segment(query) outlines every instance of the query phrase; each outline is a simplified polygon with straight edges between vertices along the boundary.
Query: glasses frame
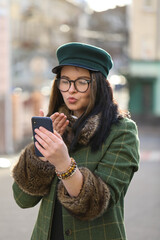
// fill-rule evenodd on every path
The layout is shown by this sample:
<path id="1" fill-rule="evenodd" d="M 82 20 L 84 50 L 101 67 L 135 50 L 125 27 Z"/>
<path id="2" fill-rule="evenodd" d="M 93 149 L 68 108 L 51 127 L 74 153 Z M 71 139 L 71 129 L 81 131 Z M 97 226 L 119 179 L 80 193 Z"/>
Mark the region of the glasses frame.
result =
<path id="1" fill-rule="evenodd" d="M 75 80 L 70 80 L 66 78 L 62 77 L 64 78 L 58 78 L 54 80 L 57 82 L 57 86 L 58 88 L 61 92 L 65 92 L 69 91 L 70 87 L 71 87 L 71 83 L 75 84 L 74 85 L 74 87 L 76 90 L 77 91 L 81 93 L 84 93 L 88 90 L 89 86 L 90 82 L 91 84 L 91 79 L 89 80 L 90 79 L 81 78 L 81 77 Z M 76 86 L 76 82 L 79 80 L 82 79 L 86 81 L 88 85 L 87 89 L 84 91 L 79 91 Z M 68 90 L 64 91 L 59 88 L 59 83 L 61 79 L 64 79 L 68 81 L 69 83 L 69 85 Z"/>

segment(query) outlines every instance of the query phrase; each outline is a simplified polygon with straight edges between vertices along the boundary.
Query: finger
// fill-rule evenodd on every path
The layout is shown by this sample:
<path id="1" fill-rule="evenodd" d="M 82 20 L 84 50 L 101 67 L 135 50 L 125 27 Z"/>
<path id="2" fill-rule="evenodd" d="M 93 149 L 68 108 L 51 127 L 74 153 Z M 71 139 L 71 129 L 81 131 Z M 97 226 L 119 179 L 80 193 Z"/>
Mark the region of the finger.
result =
<path id="1" fill-rule="evenodd" d="M 53 141 L 54 143 L 58 141 L 59 140 L 57 139 L 62 140 L 62 138 L 60 134 L 55 130 L 54 129 L 54 133 L 53 133 L 49 131 L 43 127 L 38 128 L 40 129 L 35 129 L 35 132 L 43 139 L 45 140 L 43 141 L 47 141 L 48 145 L 52 145 L 51 144 Z"/>
<path id="2" fill-rule="evenodd" d="M 54 118 L 54 119 L 53 123 L 55 124 L 59 124 L 60 120 L 61 122 L 62 120 L 68 118 L 62 113 L 58 115 Z"/>
<path id="3" fill-rule="evenodd" d="M 56 118 L 60 115 L 57 111 L 56 113 L 53 114 L 49 117 L 53 120 L 51 121 L 54 122 Z"/>
<path id="4" fill-rule="evenodd" d="M 41 108 L 39 111 L 39 116 L 43 116 L 42 117 L 44 116 L 44 112 Z"/>
<path id="5" fill-rule="evenodd" d="M 47 149 L 48 145 L 48 143 L 42 139 L 39 135 L 38 136 L 36 133 L 35 138 L 40 145 L 45 149 Z"/>
<path id="6" fill-rule="evenodd" d="M 65 114 L 61 114 L 54 120 L 53 125 L 54 129 L 60 133 L 61 131 L 61 129 L 66 123 L 67 120 L 67 124 L 68 126 L 67 116 L 63 115 Z"/>
<path id="7" fill-rule="evenodd" d="M 47 143 L 49 145 L 51 145 L 53 141 L 53 133 L 42 127 L 38 128 L 40 129 L 35 129 L 35 132 L 41 139 L 38 138 L 38 143 L 39 141 L 41 145 L 45 148 L 46 148 L 48 147 L 44 144 Z M 42 142 L 41 140 L 42 138 Z"/>
<path id="8" fill-rule="evenodd" d="M 55 122 L 60 129 L 63 125 L 64 125 L 67 120 L 67 115 L 66 117 L 63 113 L 63 115 L 60 115 L 55 121 Z"/>
<path id="9" fill-rule="evenodd" d="M 60 132 L 59 132 L 61 135 L 62 136 L 66 128 L 69 124 L 69 120 L 66 120 L 62 127 L 61 128 Z"/>
<path id="10" fill-rule="evenodd" d="M 46 152 L 44 148 L 40 146 L 41 145 L 37 142 L 35 142 L 35 145 L 36 147 L 43 156 L 45 156 L 45 152 Z"/>
<path id="11" fill-rule="evenodd" d="M 62 140 L 62 138 L 60 134 L 55 130 L 54 133 L 54 135 L 58 138 Z"/>

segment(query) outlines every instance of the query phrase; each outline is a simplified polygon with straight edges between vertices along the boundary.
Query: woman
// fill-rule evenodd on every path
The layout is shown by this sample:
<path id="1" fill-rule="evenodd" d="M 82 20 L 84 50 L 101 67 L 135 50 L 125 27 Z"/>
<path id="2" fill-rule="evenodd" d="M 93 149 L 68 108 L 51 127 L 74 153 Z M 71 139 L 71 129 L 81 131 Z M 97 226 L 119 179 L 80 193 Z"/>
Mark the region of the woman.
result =
<path id="1" fill-rule="evenodd" d="M 120 112 L 117 105 L 113 100 L 112 90 L 109 83 L 106 79 L 109 72 L 112 66 L 112 60 L 109 54 L 104 50 L 91 45 L 79 43 L 68 43 L 60 47 L 57 51 L 57 56 L 60 64 L 52 70 L 56 75 L 51 94 L 48 113 L 53 122 L 54 134 L 41 127 L 35 130 L 37 141 L 35 145 L 44 157 L 40 158 L 36 157 L 33 143 L 27 146 L 22 153 L 18 162 L 13 170 L 13 176 L 15 181 L 13 185 L 13 190 L 15 199 L 18 205 L 23 208 L 33 207 L 41 200 L 41 204 L 36 224 L 31 239 L 34 240 L 59 240 L 63 239 L 80 240 L 84 239 L 97 240 L 101 240 L 126 239 L 124 223 L 124 198 L 133 175 L 138 170 L 139 154 L 139 142 L 135 123 L 130 119 L 128 115 Z M 39 114 L 43 115 L 42 110 Z"/>

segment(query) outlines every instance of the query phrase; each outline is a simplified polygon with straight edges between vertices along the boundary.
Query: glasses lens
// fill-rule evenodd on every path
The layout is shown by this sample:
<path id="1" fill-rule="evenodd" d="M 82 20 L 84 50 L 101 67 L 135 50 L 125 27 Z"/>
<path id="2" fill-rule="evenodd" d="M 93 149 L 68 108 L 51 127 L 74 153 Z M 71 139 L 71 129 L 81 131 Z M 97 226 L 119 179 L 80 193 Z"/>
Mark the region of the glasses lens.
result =
<path id="1" fill-rule="evenodd" d="M 87 80 L 83 79 L 79 79 L 75 81 L 75 83 L 77 91 L 82 92 L 83 92 L 87 91 L 89 84 Z"/>
<path id="2" fill-rule="evenodd" d="M 70 86 L 70 84 L 68 80 L 66 79 L 61 78 L 61 79 L 58 80 L 58 88 L 62 91 L 68 91 Z"/>

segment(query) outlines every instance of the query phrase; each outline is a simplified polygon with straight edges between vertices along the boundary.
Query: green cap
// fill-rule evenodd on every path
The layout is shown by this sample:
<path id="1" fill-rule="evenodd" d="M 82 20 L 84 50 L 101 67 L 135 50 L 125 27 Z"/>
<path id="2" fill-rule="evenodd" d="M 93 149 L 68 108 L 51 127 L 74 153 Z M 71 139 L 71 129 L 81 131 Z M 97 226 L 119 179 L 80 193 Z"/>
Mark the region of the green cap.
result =
<path id="1" fill-rule="evenodd" d="M 68 65 L 80 67 L 90 70 L 95 71 L 100 71 L 106 78 L 108 74 L 110 69 L 112 68 L 113 62 L 111 57 L 110 54 L 103 49 L 95 46 L 83 43 L 75 42 L 71 42 L 60 46 L 57 50 L 57 56 L 59 63 L 59 65 L 53 68 L 52 72 L 57 74 L 61 67 L 64 66 Z"/>

